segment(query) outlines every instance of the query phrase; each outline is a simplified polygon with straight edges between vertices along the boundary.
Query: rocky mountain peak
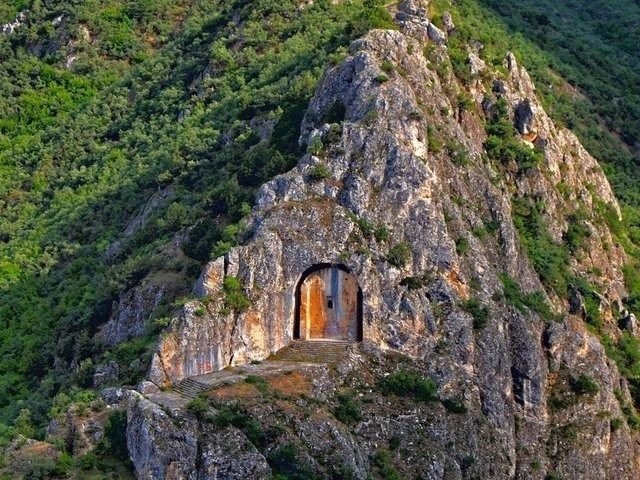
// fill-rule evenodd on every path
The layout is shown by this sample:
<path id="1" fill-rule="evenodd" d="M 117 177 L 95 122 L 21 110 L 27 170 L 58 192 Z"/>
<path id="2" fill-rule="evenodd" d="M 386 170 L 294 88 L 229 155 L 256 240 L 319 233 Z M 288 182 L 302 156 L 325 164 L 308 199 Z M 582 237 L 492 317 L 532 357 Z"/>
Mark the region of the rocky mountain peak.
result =
<path id="1" fill-rule="evenodd" d="M 635 464 L 631 432 L 626 428 L 615 435 L 602 433 L 609 426 L 597 413 L 622 414 L 614 390 L 624 397 L 629 392 L 598 340 L 586 330 L 578 308 L 538 274 L 514 219 L 522 208 L 541 216 L 553 242 L 565 242 L 572 216 L 606 207 L 619 214 L 619 208 L 601 168 L 569 131 L 555 126 L 536 97 L 535 85 L 510 52 L 506 57 L 507 75 L 494 74 L 465 86 L 450 72 L 445 33 L 428 21 L 425 4 L 408 0 L 398 5 L 399 30 L 374 30 L 352 44 L 346 59 L 326 72 L 304 116 L 299 143 L 308 150 L 294 169 L 261 186 L 246 226 L 246 242 L 205 266 L 194 290 L 202 298 L 186 304 L 160 341 L 148 377 L 157 387 L 168 387 L 193 376 L 264 359 L 298 339 L 325 335 L 359 341 L 375 351 L 395 351 L 421 362 L 440 390 L 465 400 L 473 418 L 487 422 L 496 442 L 471 450 L 494 459 L 484 478 L 512 478 L 517 470 L 536 476 L 533 465 L 555 441 L 557 467 L 571 474 L 594 479 L 614 470 L 623 478 L 633 478 L 626 466 Z M 614 307 L 625 295 L 621 266 L 625 256 L 606 226 L 587 215 L 581 254 L 570 257 L 569 271 L 598 285 L 602 289 L 600 310 L 614 335 L 617 328 Z M 553 411 L 554 389 L 587 370 L 600 387 L 597 396 L 580 410 Z M 336 324 L 336 331 L 319 333 L 306 311 L 320 281 L 322 309 L 338 309 L 353 326 Z M 581 446 L 560 445 L 553 424 L 559 422 L 582 425 Z M 132 409 L 138 434 L 141 422 L 158 423 L 145 402 Z M 491 127 L 504 129 L 509 145 L 500 144 Z M 470 61 L 476 73 L 487 68 Z M 425 43 L 431 46 L 432 55 L 424 56 Z M 477 431 L 466 433 L 482 444 Z M 453 22 L 447 22 L 446 33 L 454 31 Z"/>

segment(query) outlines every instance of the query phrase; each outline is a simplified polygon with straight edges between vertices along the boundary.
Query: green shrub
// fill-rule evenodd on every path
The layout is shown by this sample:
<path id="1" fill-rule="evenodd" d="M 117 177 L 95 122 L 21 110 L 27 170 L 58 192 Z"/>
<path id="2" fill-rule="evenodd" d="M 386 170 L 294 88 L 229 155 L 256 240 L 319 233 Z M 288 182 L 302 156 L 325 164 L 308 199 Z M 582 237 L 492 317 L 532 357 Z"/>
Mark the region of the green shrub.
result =
<path id="1" fill-rule="evenodd" d="M 80 469 L 84 470 L 103 469 L 104 465 L 102 461 L 98 458 L 95 452 L 91 451 L 76 459 L 76 464 Z"/>
<path id="2" fill-rule="evenodd" d="M 386 75 L 384 74 L 380 74 L 376 76 L 375 79 L 378 83 L 384 83 L 388 81 L 389 79 L 390 78 Z"/>
<path id="3" fill-rule="evenodd" d="M 476 237 L 481 240 L 484 239 L 488 232 L 484 226 L 478 226 L 472 228 L 471 233 Z"/>
<path id="4" fill-rule="evenodd" d="M 517 138 L 517 132 L 510 119 L 507 112 L 508 106 L 505 98 L 499 98 L 494 105 L 493 113 L 486 127 L 488 137 L 485 143 L 485 149 L 489 157 L 505 165 L 511 162 L 515 162 L 520 170 L 525 171 L 536 167 L 543 161 L 543 156 L 541 152 L 528 146 Z"/>
<path id="5" fill-rule="evenodd" d="M 270 388 L 268 383 L 266 379 L 260 376 L 256 375 L 249 375 L 245 378 L 244 382 L 254 385 L 261 393 L 265 394 L 269 392 Z"/>
<path id="6" fill-rule="evenodd" d="M 576 404 L 577 400 L 575 396 L 570 393 L 566 392 L 556 392 L 549 396 L 548 402 L 548 406 L 551 412 L 558 412 L 562 410 L 566 409 Z"/>
<path id="7" fill-rule="evenodd" d="M 318 181 L 329 178 L 332 174 L 326 165 L 321 163 L 316 165 L 309 170 L 309 178 L 313 181 Z"/>
<path id="8" fill-rule="evenodd" d="M 415 290 L 420 289 L 424 287 L 425 283 L 424 279 L 421 277 L 405 277 L 400 281 L 400 285 L 407 286 L 409 290 Z"/>
<path id="9" fill-rule="evenodd" d="M 441 152 L 444 146 L 444 142 L 440 138 L 435 128 L 430 125 L 427 128 L 427 139 L 428 151 L 432 153 L 436 154 Z"/>
<path id="10" fill-rule="evenodd" d="M 500 276 L 503 286 L 503 294 L 506 302 L 512 305 L 522 312 L 527 308 L 541 316 L 546 321 L 554 321 L 558 320 L 557 316 L 553 313 L 542 292 L 538 291 L 525 294 L 521 291 L 519 284 L 513 279 L 505 274 Z"/>
<path id="11" fill-rule="evenodd" d="M 610 427 L 611 431 L 616 431 L 622 428 L 624 422 L 623 421 L 621 418 L 615 418 L 610 420 Z"/>
<path id="12" fill-rule="evenodd" d="M 401 477 L 394 466 L 391 453 L 385 449 L 380 449 L 376 451 L 373 457 L 373 464 L 379 472 L 382 478 L 386 480 L 402 480 Z"/>
<path id="13" fill-rule="evenodd" d="M 568 269 L 569 261 L 569 253 L 567 248 L 555 242 L 549 233 L 543 215 L 544 203 L 526 198 L 512 199 L 513 210 L 512 211 L 514 223 L 519 234 L 520 239 L 535 269 L 544 285 L 552 289 L 561 297 L 566 297 L 568 292 L 568 285 L 572 276 Z"/>
<path id="14" fill-rule="evenodd" d="M 472 297 L 467 300 L 461 302 L 460 306 L 463 310 L 472 315 L 473 319 L 473 327 L 478 330 L 484 328 L 489 320 L 489 316 L 490 312 L 488 307 L 482 304 L 482 302 L 477 297 Z"/>
<path id="15" fill-rule="evenodd" d="M 392 394 L 398 396 L 412 397 L 417 400 L 425 402 L 432 402 L 437 400 L 437 386 L 433 381 L 414 372 L 401 370 L 393 373 L 384 378 L 377 383 L 380 390 L 384 395 L 388 395 Z"/>
<path id="16" fill-rule="evenodd" d="M 470 247 L 469 240 L 465 237 L 459 237 L 456 241 L 456 251 L 458 255 L 462 255 L 468 252 Z"/>
<path id="17" fill-rule="evenodd" d="M 238 278 L 230 276 L 225 277 L 223 282 L 224 304 L 226 310 L 231 311 L 240 312 L 245 310 L 249 307 L 250 302 L 243 290 L 240 282 Z"/>
<path id="18" fill-rule="evenodd" d="M 380 66 L 381 70 L 386 73 L 388 74 L 392 73 L 395 69 L 394 64 L 389 61 L 383 61 Z"/>
<path id="19" fill-rule="evenodd" d="M 407 264 L 411 258 L 411 252 L 409 244 L 405 242 L 402 242 L 395 245 L 390 249 L 386 258 L 389 263 L 399 268 L 401 268 Z"/>
<path id="20" fill-rule="evenodd" d="M 217 410 L 215 415 L 205 417 L 205 420 L 212 423 L 216 428 L 221 430 L 226 428 L 231 425 L 241 430 L 253 445 L 260 449 L 264 447 L 266 443 L 266 436 L 261 424 L 256 420 L 252 418 L 244 411 L 239 407 L 235 405 L 222 405 Z"/>
<path id="21" fill-rule="evenodd" d="M 307 147 L 307 153 L 308 153 L 312 155 L 317 155 L 321 154 L 324 148 L 323 142 L 319 136 L 314 136 L 309 143 Z"/>
<path id="22" fill-rule="evenodd" d="M 195 415 L 198 419 L 203 419 L 209 410 L 210 408 L 208 401 L 205 397 L 201 396 L 197 396 L 188 402 L 186 406 L 187 411 Z"/>
<path id="23" fill-rule="evenodd" d="M 595 395 L 599 390 L 599 386 L 597 382 L 590 376 L 586 374 L 581 374 L 577 377 L 572 378 L 570 382 L 572 390 L 575 394 L 580 396 L 589 395 Z"/>
<path id="24" fill-rule="evenodd" d="M 283 445 L 279 446 L 272 450 L 267 455 L 267 460 L 275 478 L 286 480 L 315 480 L 319 479 L 311 467 L 302 458 L 299 448 L 294 443 L 288 443 Z"/>
<path id="25" fill-rule="evenodd" d="M 458 94 L 457 99 L 457 104 L 460 111 L 469 111 L 475 109 L 475 103 L 472 97 L 465 91 Z"/>
<path id="26" fill-rule="evenodd" d="M 116 459 L 124 461 L 128 463 L 129 459 L 126 434 L 127 419 L 127 415 L 126 411 L 120 410 L 115 410 L 110 415 L 104 427 L 104 435 L 102 439 L 96 447 L 96 453 L 103 456 L 107 455 Z"/>
<path id="27" fill-rule="evenodd" d="M 452 413 L 461 414 L 467 413 L 468 410 L 465 404 L 461 401 L 454 398 L 442 399 L 441 402 L 446 409 L 448 411 Z"/>
<path id="28" fill-rule="evenodd" d="M 463 144 L 454 139 L 450 139 L 446 144 L 446 148 L 450 158 L 455 165 L 460 166 L 465 166 L 469 165 L 471 161 L 468 152 Z"/>
<path id="29" fill-rule="evenodd" d="M 563 239 L 570 251 L 574 255 L 583 248 L 586 239 L 590 237 L 591 233 L 590 229 L 585 223 L 587 216 L 584 212 L 576 212 L 568 217 L 568 226 L 567 231 L 563 234 Z"/>
<path id="30" fill-rule="evenodd" d="M 389 232 L 386 226 L 384 225 L 378 225 L 375 229 L 373 233 L 374 233 L 374 238 L 379 242 L 387 241 L 389 237 Z"/>
<path id="31" fill-rule="evenodd" d="M 361 402 L 356 399 L 352 394 L 339 393 L 336 398 L 338 405 L 333 409 L 333 413 L 336 418 L 343 423 L 348 424 L 354 424 L 362 420 L 361 406 Z"/>

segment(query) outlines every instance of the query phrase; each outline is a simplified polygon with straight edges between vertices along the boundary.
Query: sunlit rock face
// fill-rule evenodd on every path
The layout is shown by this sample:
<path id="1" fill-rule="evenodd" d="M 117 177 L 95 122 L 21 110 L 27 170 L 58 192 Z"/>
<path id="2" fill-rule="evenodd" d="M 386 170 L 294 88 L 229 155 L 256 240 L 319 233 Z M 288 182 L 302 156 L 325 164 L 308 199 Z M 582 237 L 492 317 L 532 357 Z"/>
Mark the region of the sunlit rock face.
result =
<path id="1" fill-rule="evenodd" d="M 476 81 L 473 88 L 474 107 L 461 112 L 456 99 L 463 88 L 448 70 L 438 73 L 438 62 L 448 62 L 444 36 L 434 41 L 422 13 L 405 10 L 402 31 L 373 31 L 352 44 L 346 60 L 326 73 L 310 103 L 301 128 L 300 144 L 309 149 L 293 170 L 270 181 L 259 190 L 243 244 L 205 266 L 194 291 L 203 298 L 187 303 L 161 338 L 148 379 L 160 386 L 174 384 L 183 378 L 265 358 L 297 338 L 362 338 L 367 348 L 394 349 L 422 362 L 443 393 L 463 397 L 494 434 L 490 443 L 477 439 L 494 460 L 489 478 L 542 478 L 533 465 L 562 440 L 553 434 L 555 422 L 581 424 L 580 444 L 565 446 L 558 464 L 569 478 L 632 478 L 637 455 L 628 427 L 613 434 L 605 432 L 609 423 L 597 414 L 606 410 L 613 418 L 623 416 L 613 391 L 628 397 L 628 388 L 596 339 L 577 316 L 569 314 L 569 302 L 543 287 L 523 248 L 512 219 L 512 199 L 527 196 L 543 199 L 551 236 L 560 242 L 568 227 L 566 218 L 580 205 L 606 204 L 614 212 L 620 211 L 601 168 L 569 131 L 555 127 L 535 96 L 535 86 L 511 54 L 506 58 L 507 75 L 484 83 Z M 588 221 L 590 232 L 583 256 L 571 258 L 570 270 L 603 287 L 602 312 L 612 333 L 617 327 L 610 307 L 625 295 L 621 270 L 625 256 L 606 226 Z M 496 98 L 504 98 L 521 140 L 544 151 L 544 162 L 533 170 L 499 170 L 484 154 L 486 112 Z M 573 376 L 587 371 L 601 387 L 597 396 L 585 406 L 556 413 L 547 404 L 554 388 L 566 379 L 568 370 Z M 540 292 L 563 322 L 546 324 L 535 312 L 516 308 L 505 300 L 501 276 L 514 278 L 524 293 Z M 237 277 L 249 302 L 245 309 L 235 308 L 224 282 L 227 277 Z M 477 300 L 489 313 L 485 326 L 476 329 L 466 300 Z M 436 53 L 431 61 L 423 55 L 424 42 L 431 42 Z M 331 271 L 340 265 L 341 287 L 335 290 Z M 325 265 L 327 270 L 304 277 L 309 268 Z"/>

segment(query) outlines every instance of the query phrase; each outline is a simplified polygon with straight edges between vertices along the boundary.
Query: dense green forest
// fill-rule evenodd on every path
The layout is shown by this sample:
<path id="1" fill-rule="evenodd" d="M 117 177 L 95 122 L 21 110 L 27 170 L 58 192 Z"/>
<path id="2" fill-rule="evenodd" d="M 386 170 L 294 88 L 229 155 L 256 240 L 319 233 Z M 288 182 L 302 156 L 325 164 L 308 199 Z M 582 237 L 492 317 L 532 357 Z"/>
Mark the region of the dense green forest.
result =
<path id="1" fill-rule="evenodd" d="M 169 275 L 184 289 L 188 289 L 204 260 L 225 251 L 241 232 L 240 219 L 248 211 L 256 186 L 295 165 L 299 124 L 309 99 L 326 66 L 339 59 L 350 41 L 373 27 L 390 25 L 388 15 L 373 3 L 354 2 L 340 7 L 322 1 L 300 11 L 294 1 L 210 1 L 172 2 L 164 0 L 94 0 L 86 2 L 34 2 L 3 5 L 2 21 L 9 21 L 23 8 L 29 8 L 26 23 L 9 35 L 0 35 L 0 321 L 0 419 L 10 422 L 23 410 L 28 408 L 33 423 L 41 427 L 47 419 L 51 399 L 61 390 L 90 387 L 94 361 L 106 352 L 92 339 L 118 293 L 152 272 Z M 156 331 L 149 331 L 147 337 L 121 346 L 107 355 L 129 366 L 121 381 L 132 383 L 140 379 Z M 171 185 L 171 197 L 138 232 L 122 241 L 115 253 L 106 256 L 107 247 L 120 237 L 129 219 L 152 194 Z M 188 226 L 193 228 L 183 245 L 184 255 L 168 259 L 161 254 L 171 239 Z M 273 141 L 259 143 L 259 125 L 273 125 Z M 163 318 L 153 324 L 161 328 Z"/>
<path id="2" fill-rule="evenodd" d="M 122 383 L 135 383 L 144 373 L 151 346 L 172 307 L 171 302 L 187 291 L 204 261 L 225 251 L 243 236 L 242 218 L 249 210 L 257 186 L 294 165 L 298 157 L 298 128 L 311 94 L 326 67 L 341 59 L 349 42 L 373 27 L 392 27 L 389 16 L 376 0 L 344 2 L 317 1 L 301 10 L 295 0 L 237 0 L 231 3 L 220 0 L 100 0 L 78 1 L 14 0 L 0 4 L 0 24 L 12 21 L 23 10 L 28 11 L 24 24 L 0 38 L 0 438 L 18 418 L 16 428 L 38 427 L 40 436 L 55 397 L 55 408 L 90 386 L 94 364 L 108 357 L 123 365 Z M 484 59 L 499 69 L 508 49 L 530 70 L 552 117 L 575 130 L 588 149 L 603 162 L 624 211 L 623 225 L 616 226 L 620 241 L 634 258 L 640 258 L 635 244 L 640 243 L 640 68 L 637 61 L 640 7 L 631 0 L 552 2 L 548 0 L 461 0 L 432 2 L 436 23 L 445 9 L 452 11 L 458 30 L 450 46 L 453 59 L 460 58 L 465 41 L 480 40 Z M 174 277 L 177 286 L 145 337 L 110 350 L 92 340 L 99 326 L 106 321 L 118 293 L 152 273 Z M 167 192 L 168 198 L 141 230 L 123 238 L 126 225 L 155 192 Z M 627 269 L 633 305 L 640 308 L 640 276 L 634 260 Z M 183 236 L 182 255 L 167 257 L 164 253 L 175 236 Z M 274 130 L 270 140 L 261 141 L 264 128 Z"/>

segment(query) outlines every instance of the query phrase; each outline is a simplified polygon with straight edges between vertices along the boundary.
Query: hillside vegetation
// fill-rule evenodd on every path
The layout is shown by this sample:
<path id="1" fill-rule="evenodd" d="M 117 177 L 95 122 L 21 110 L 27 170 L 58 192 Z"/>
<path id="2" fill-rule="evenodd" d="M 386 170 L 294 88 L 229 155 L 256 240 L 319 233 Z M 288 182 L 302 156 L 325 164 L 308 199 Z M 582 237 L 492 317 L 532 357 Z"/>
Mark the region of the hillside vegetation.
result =
<path id="1" fill-rule="evenodd" d="M 26 23 L 0 38 L 0 361 L 0 421 L 41 437 L 54 398 L 58 409 L 90 387 L 94 365 L 103 358 L 116 359 L 123 367 L 120 382 L 135 383 L 144 374 L 150 350 L 172 307 L 187 292 L 203 261 L 221 254 L 243 237 L 242 219 L 250 209 L 257 186 L 294 166 L 299 154 L 297 140 L 303 112 L 325 68 L 343 57 L 348 42 L 374 27 L 392 27 L 389 16 L 375 0 L 356 1 L 336 5 L 324 0 L 302 8 L 297 1 L 145 0 L 104 0 L 49 2 L 18 0 L 0 5 L 0 23 L 10 22 L 26 9 Z M 639 7 L 630 0 L 587 2 L 461 0 L 432 2 L 436 19 L 446 9 L 452 11 L 458 32 L 449 43 L 455 67 L 465 63 L 465 43 L 478 39 L 484 46 L 481 54 L 487 62 L 500 69 L 506 50 L 513 50 L 531 73 L 553 117 L 575 130 L 591 153 L 602 160 L 623 209 L 623 222 L 610 218 L 620 241 L 632 258 L 627 270 L 631 306 L 640 310 L 640 276 L 638 269 L 640 234 L 640 155 L 636 149 L 640 136 L 640 72 L 637 61 Z M 151 274 L 170 277 L 174 286 L 145 337 L 110 350 L 92 340 L 118 294 Z M 129 222 L 153 196 L 164 199 L 140 228 L 123 236 Z M 637 344 L 628 338 L 621 346 L 610 345 L 620 364 L 640 355 Z M 640 380 L 640 368 L 631 360 L 624 375 Z M 10 437 L 14 430 L 0 423 L 0 436 Z M 174 240 L 182 244 L 178 256 L 170 249 Z"/>
<path id="2" fill-rule="evenodd" d="M 166 308 L 197 276 L 200 262 L 220 253 L 237 241 L 241 229 L 238 222 L 249 209 L 256 186 L 291 167 L 296 162 L 298 129 L 306 104 L 326 66 L 339 57 L 349 41 L 373 27 L 389 25 L 387 15 L 373 3 L 354 2 L 340 7 L 322 1 L 301 10 L 295 1 L 193 2 L 100 0 L 50 4 L 37 1 L 3 6 L 2 21 L 10 21 L 23 7 L 28 10 L 26 23 L 9 35 L 0 35 L 0 295 L 0 419 L 10 423 L 25 408 L 39 427 L 46 421 L 50 401 L 62 388 L 90 386 L 94 360 L 105 353 L 91 338 L 106 320 L 117 294 L 149 274 L 170 275 L 177 291 L 168 297 Z M 135 383 L 146 370 L 145 355 L 157 329 L 141 340 L 124 345 L 109 354 L 129 367 L 122 380 Z M 169 197 L 139 229 L 129 236 L 121 235 L 130 219 L 157 190 Z M 179 231 L 183 235 L 190 229 L 182 248 L 185 255 L 162 254 Z M 273 139 L 261 142 L 260 132 L 273 129 Z M 163 318 L 154 324 L 161 329 Z"/>

